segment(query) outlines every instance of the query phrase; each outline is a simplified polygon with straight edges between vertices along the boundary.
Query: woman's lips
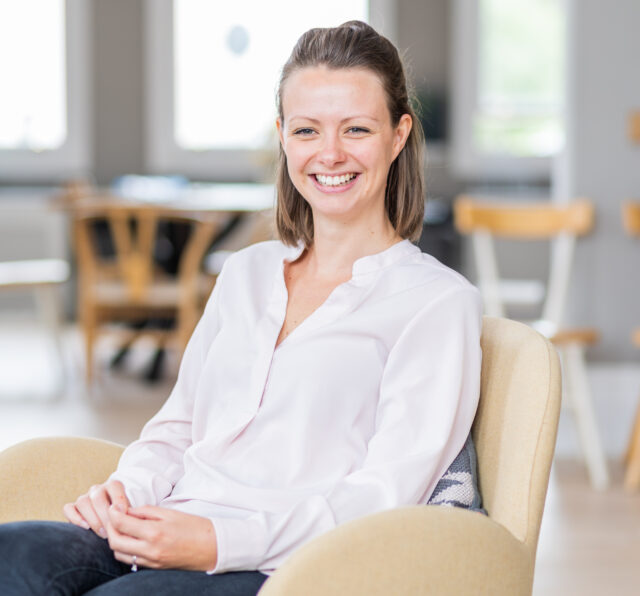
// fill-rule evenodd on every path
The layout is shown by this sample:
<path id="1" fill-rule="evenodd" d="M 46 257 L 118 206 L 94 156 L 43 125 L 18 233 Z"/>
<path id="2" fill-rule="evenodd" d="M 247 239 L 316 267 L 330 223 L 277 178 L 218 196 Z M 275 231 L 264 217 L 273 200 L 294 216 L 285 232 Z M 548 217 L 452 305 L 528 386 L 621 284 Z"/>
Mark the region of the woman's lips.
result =
<path id="1" fill-rule="evenodd" d="M 354 177 L 350 181 L 343 184 L 331 185 L 325 185 L 320 183 L 317 179 L 315 174 L 309 175 L 315 187 L 324 193 L 330 194 L 344 192 L 352 188 L 360 177 L 360 173 L 356 173 Z"/>

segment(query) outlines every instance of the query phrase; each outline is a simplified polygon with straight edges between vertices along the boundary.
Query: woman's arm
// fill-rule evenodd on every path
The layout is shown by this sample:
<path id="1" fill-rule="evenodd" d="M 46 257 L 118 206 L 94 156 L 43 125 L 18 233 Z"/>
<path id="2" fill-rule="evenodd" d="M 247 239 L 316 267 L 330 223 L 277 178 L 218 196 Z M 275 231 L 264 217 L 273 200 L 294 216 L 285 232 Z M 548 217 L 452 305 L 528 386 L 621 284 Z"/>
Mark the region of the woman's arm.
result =
<path id="1" fill-rule="evenodd" d="M 192 443 L 192 418 L 196 389 L 209 348 L 220 327 L 219 306 L 219 296 L 223 281 L 224 271 L 218 279 L 200 320 L 185 350 L 176 383 L 169 397 L 158 413 L 149 420 L 142 430 L 140 438 L 126 448 L 119 462 L 118 469 L 109 479 L 121 481 L 132 506 L 156 504 L 169 495 L 174 485 L 183 473 L 183 455 Z"/>
<path id="2" fill-rule="evenodd" d="M 117 470 L 106 483 L 93 487 L 73 503 L 65 504 L 64 513 L 68 520 L 76 525 L 92 529 L 102 537 L 106 537 L 106 526 L 109 522 L 108 510 L 111 505 L 120 505 L 125 508 L 158 503 L 171 492 L 173 486 L 183 473 L 183 455 L 191 443 L 192 415 L 195 391 L 208 349 L 219 328 L 219 296 L 223 276 L 222 272 L 206 305 L 205 311 L 188 343 L 181 363 L 177 381 L 168 399 L 159 411 L 143 428 L 140 438 L 126 448 L 120 460 Z"/>
<path id="3" fill-rule="evenodd" d="M 279 513 L 261 512 L 244 519 L 213 518 L 218 548 L 217 572 L 245 569 L 276 568 L 297 548 L 312 538 L 346 521 L 372 513 L 426 499 L 466 440 L 474 417 L 479 395 L 481 355 L 480 346 L 481 310 L 478 292 L 471 287 L 457 288 L 422 308 L 405 329 L 389 354 L 381 382 L 375 432 L 368 444 L 368 453 L 361 468 L 346 476 L 327 493 L 309 496 L 290 509 Z"/>

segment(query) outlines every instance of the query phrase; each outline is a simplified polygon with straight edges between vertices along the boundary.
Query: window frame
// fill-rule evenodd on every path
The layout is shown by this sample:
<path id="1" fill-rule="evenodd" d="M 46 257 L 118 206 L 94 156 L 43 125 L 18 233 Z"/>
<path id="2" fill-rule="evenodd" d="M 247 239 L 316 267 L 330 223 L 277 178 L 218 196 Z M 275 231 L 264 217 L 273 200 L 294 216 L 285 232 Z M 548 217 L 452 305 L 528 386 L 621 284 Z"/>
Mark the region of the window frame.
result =
<path id="1" fill-rule="evenodd" d="M 451 92 L 451 143 L 449 149 L 449 161 L 454 174 L 463 179 L 470 180 L 488 180 L 498 182 L 549 182 L 552 176 L 554 156 L 528 157 L 482 153 L 473 144 L 473 117 L 478 97 L 478 55 L 479 13 L 478 0 L 453 0 L 452 36 Z M 565 110 L 561 105 L 560 112 L 563 117 Z"/>
<path id="2" fill-rule="evenodd" d="M 173 18 L 173 0 L 145 0 L 145 37 L 146 107 L 145 166 L 150 173 L 163 175 L 179 173 L 191 178 L 229 182 L 243 182 L 264 181 L 266 175 L 272 177 L 272 172 L 265 170 L 260 158 L 261 150 L 221 149 L 199 151 L 184 149 L 177 144 L 173 135 L 175 110 L 174 93 Z M 369 22 L 394 42 L 396 37 L 396 18 L 394 0 L 369 0 Z"/>
<path id="3" fill-rule="evenodd" d="M 87 0 L 65 0 L 65 29 L 67 124 L 67 136 L 60 148 L 39 152 L 23 149 L 0 149 L 0 181 L 60 181 L 77 176 L 85 176 L 90 170 L 92 162 L 90 116 L 90 87 L 91 39 L 90 22 L 91 9 Z"/>

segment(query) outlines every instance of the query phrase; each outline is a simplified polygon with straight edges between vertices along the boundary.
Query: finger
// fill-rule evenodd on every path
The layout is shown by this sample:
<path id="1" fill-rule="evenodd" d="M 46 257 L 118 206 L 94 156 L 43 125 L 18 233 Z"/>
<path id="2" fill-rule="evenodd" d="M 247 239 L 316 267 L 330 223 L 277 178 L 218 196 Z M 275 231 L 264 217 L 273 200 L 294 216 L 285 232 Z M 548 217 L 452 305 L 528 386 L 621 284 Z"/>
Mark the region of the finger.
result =
<path id="1" fill-rule="evenodd" d="M 79 513 L 86 521 L 94 532 L 103 538 L 107 538 L 105 526 L 98 516 L 88 495 L 83 495 L 76 501 L 75 506 Z"/>
<path id="2" fill-rule="evenodd" d="M 102 485 L 98 485 L 92 487 L 89 491 L 88 496 L 93 508 L 101 523 L 101 527 L 106 529 L 106 527 L 109 521 L 108 510 L 111 505 L 106 488 Z"/>
<path id="3" fill-rule="evenodd" d="M 155 530 L 156 520 L 152 520 L 143 518 L 119 511 L 116 506 L 112 506 L 109 511 L 110 525 L 118 534 L 125 535 L 136 539 L 149 541 L 153 539 Z"/>
<path id="4" fill-rule="evenodd" d="M 90 527 L 89 523 L 83 518 L 76 508 L 75 504 L 71 503 L 66 503 L 63 508 L 63 512 L 68 521 L 73 524 L 88 530 Z"/>
<path id="5" fill-rule="evenodd" d="M 154 520 L 159 521 L 167 519 L 167 517 L 171 515 L 171 511 L 165 508 L 147 505 L 148 506 L 143 506 L 129 509 L 127 513 L 131 516 L 141 519 L 148 520 Z"/>
<path id="6" fill-rule="evenodd" d="M 140 568 L 144 567 L 157 569 L 161 566 L 157 562 L 147 559 L 141 555 L 136 555 L 135 564 Z M 126 552 L 118 551 L 114 551 L 114 557 L 119 561 L 125 564 L 133 566 L 134 562 L 133 555 Z"/>
<path id="7" fill-rule="evenodd" d="M 131 556 L 136 555 L 139 561 L 146 566 L 156 566 L 155 564 L 158 560 L 158 548 L 156 544 L 145 539 L 132 536 L 128 534 L 121 532 L 111 523 L 108 528 L 109 541 L 109 545 L 113 552 L 117 552 Z M 147 534 L 153 537 L 153 532 L 147 528 L 150 524 L 155 524 L 155 522 L 143 521 L 114 510 L 113 512 L 113 518 L 117 518 L 118 525 L 123 525 L 134 526 L 141 529 L 143 534 Z"/>
<path id="8" fill-rule="evenodd" d="M 105 484 L 105 487 L 111 504 L 118 506 L 122 506 L 125 512 L 131 507 L 130 503 L 126 495 L 124 487 L 120 481 L 111 481 Z"/>
<path id="9" fill-rule="evenodd" d="M 108 536 L 109 546 L 114 552 L 117 551 L 131 555 L 135 554 L 138 556 L 149 556 L 149 546 L 145 541 L 120 532 L 114 528 L 111 523 L 108 527 Z"/>

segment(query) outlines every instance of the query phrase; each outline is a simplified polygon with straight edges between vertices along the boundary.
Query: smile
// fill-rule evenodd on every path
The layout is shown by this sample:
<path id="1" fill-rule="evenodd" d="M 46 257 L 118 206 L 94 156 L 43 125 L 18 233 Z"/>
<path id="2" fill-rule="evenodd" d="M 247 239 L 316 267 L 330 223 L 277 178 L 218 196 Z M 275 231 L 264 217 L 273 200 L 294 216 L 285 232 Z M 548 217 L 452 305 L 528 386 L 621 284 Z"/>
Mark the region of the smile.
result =
<path id="1" fill-rule="evenodd" d="M 314 176 L 317 182 L 323 186 L 329 186 L 333 187 L 347 184 L 353 180 L 357 175 L 356 173 L 351 173 L 338 176 L 328 176 L 320 174 L 315 174 Z"/>

